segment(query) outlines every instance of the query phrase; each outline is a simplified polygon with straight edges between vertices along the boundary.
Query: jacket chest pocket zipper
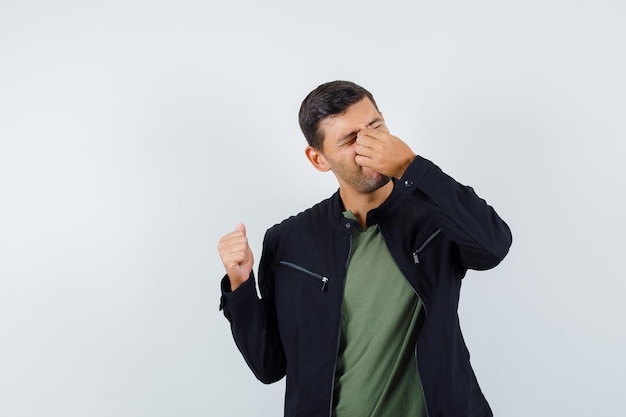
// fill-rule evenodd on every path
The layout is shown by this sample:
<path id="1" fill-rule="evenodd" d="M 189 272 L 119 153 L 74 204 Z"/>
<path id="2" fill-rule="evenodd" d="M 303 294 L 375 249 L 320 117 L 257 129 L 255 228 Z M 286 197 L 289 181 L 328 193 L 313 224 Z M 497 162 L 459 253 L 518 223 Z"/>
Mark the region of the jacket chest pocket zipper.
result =
<path id="1" fill-rule="evenodd" d="M 441 229 L 437 229 L 436 231 L 432 233 L 420 247 L 413 252 L 413 259 L 415 264 L 420 264 L 420 260 L 419 256 L 420 254 L 426 247 L 429 244 L 438 236 L 441 231 Z"/>
<path id="2" fill-rule="evenodd" d="M 321 282 L 321 291 L 326 291 L 329 279 L 326 277 L 316 273 L 310 271 L 296 264 L 290 262 L 284 261 L 279 261 L 279 264 L 283 265 L 304 273 L 308 276 L 317 279 Z"/>

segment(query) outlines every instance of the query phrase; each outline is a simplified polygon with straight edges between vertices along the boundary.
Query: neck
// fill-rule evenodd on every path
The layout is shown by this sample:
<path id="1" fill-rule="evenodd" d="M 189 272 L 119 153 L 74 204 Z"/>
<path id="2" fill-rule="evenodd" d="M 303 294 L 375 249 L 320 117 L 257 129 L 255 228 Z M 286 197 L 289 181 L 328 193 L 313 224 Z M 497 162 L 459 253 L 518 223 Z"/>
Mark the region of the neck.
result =
<path id="1" fill-rule="evenodd" d="M 394 186 L 392 181 L 389 181 L 388 183 L 371 193 L 358 193 L 346 187 L 341 187 L 339 193 L 345 210 L 350 210 L 355 216 L 361 225 L 363 229 L 367 228 L 366 216 L 369 211 L 378 207 L 388 198 L 392 191 Z"/>

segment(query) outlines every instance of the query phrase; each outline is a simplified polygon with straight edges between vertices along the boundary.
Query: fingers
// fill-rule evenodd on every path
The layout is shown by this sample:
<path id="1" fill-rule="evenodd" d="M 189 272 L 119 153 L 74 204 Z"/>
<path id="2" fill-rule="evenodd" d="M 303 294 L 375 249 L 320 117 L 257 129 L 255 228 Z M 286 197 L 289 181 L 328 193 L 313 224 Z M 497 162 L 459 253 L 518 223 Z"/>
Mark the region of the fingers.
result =
<path id="1" fill-rule="evenodd" d="M 358 132 L 356 140 L 357 145 L 364 147 L 371 148 L 375 148 L 377 144 L 383 137 L 384 132 L 380 132 L 374 129 L 368 128 L 364 128 Z"/>
<path id="2" fill-rule="evenodd" d="M 372 157 L 377 154 L 383 152 L 388 152 L 390 147 L 396 138 L 387 131 L 386 130 L 376 129 L 365 127 L 358 132 L 356 140 L 356 145 L 355 150 L 357 154 L 367 157 Z"/>
<path id="3" fill-rule="evenodd" d="M 357 136 L 355 147 L 355 151 L 357 155 L 356 160 L 357 164 L 364 166 L 369 166 L 373 163 L 372 159 L 378 160 L 387 152 L 386 148 L 388 147 L 387 143 L 389 134 L 372 128 L 365 128 L 360 130 Z"/>
<path id="4" fill-rule="evenodd" d="M 218 243 L 218 251 L 225 269 L 231 281 L 231 289 L 234 290 L 243 282 L 247 280 L 251 272 L 254 260 L 246 235 L 246 230 L 244 224 L 238 224 L 234 231 L 223 236 Z"/>
<path id="5" fill-rule="evenodd" d="M 385 129 L 363 128 L 358 132 L 355 147 L 355 161 L 358 165 L 371 168 L 379 173 L 399 179 L 415 156 L 410 147 L 400 139 L 392 135 Z"/>
<path id="6" fill-rule="evenodd" d="M 358 131 L 357 137 L 357 141 L 360 140 L 365 142 L 372 143 L 377 140 L 382 140 L 386 138 L 391 136 L 390 132 L 386 129 L 380 128 L 377 129 L 369 127 L 365 127 Z"/>
<path id="7" fill-rule="evenodd" d="M 238 264 L 245 263 L 249 250 L 249 246 L 244 224 L 238 224 L 234 231 L 222 237 L 219 242 L 218 246 L 218 250 L 226 267 L 233 267 Z"/>
<path id="8" fill-rule="evenodd" d="M 384 138 L 379 134 L 377 135 L 376 133 L 382 133 L 370 128 L 365 128 L 360 130 L 357 136 L 355 147 L 356 154 L 366 158 L 371 158 L 382 151 L 384 144 L 380 141 Z"/>
<path id="9" fill-rule="evenodd" d="M 356 164 L 362 167 L 366 167 L 373 168 L 369 165 L 371 165 L 371 158 L 356 154 L 355 159 Z"/>
<path id="10" fill-rule="evenodd" d="M 375 156 L 379 152 L 375 146 L 369 146 L 364 144 L 358 143 L 356 143 L 355 148 L 355 153 L 359 156 L 365 157 L 366 158 L 370 158 Z"/>

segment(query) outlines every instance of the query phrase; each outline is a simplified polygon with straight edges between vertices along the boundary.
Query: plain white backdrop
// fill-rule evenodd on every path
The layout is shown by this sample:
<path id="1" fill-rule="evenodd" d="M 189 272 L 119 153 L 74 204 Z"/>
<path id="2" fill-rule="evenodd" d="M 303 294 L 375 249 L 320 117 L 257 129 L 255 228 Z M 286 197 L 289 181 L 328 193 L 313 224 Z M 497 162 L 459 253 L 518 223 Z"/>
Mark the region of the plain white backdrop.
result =
<path id="1" fill-rule="evenodd" d="M 373 92 L 392 132 L 459 181 L 473 186 L 510 225 L 515 239 L 510 254 L 498 268 L 487 272 L 470 272 L 465 280 L 459 314 L 479 381 L 497 416 L 625 416 L 623 396 L 626 342 L 624 295 L 626 112 L 626 3 L 617 0 L 439 1 L 189 1 L 0 1 L 0 415 L 7 417 L 282 416 L 283 381 L 267 387 L 254 379 L 232 341 L 228 324 L 218 310 L 219 282 L 223 272 L 216 248 L 219 237 L 245 221 L 257 260 L 265 229 L 330 195 L 337 187 L 334 177 L 316 172 L 304 158 L 305 141 L 297 125 L 297 111 L 304 96 L 317 85 L 335 79 L 353 80 Z"/>

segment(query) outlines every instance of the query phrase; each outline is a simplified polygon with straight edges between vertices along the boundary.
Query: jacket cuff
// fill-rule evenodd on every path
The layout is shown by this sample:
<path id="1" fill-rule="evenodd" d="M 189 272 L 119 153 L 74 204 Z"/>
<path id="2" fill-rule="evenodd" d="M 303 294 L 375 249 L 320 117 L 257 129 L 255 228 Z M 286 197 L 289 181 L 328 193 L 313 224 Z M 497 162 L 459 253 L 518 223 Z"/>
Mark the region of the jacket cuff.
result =
<path id="1" fill-rule="evenodd" d="M 430 161 L 418 155 L 417 155 L 405 171 L 402 177 L 397 182 L 399 188 L 402 192 L 411 193 L 415 191 L 423 180 L 426 175 L 435 165 Z"/>
<path id="2" fill-rule="evenodd" d="M 231 289 L 230 281 L 227 275 L 224 276 L 221 281 L 221 295 L 219 309 L 222 310 L 232 310 L 242 303 L 246 303 L 248 298 L 252 296 L 252 297 L 256 298 L 256 293 L 255 278 L 253 273 L 251 273 L 250 277 L 235 290 L 233 292 Z"/>

